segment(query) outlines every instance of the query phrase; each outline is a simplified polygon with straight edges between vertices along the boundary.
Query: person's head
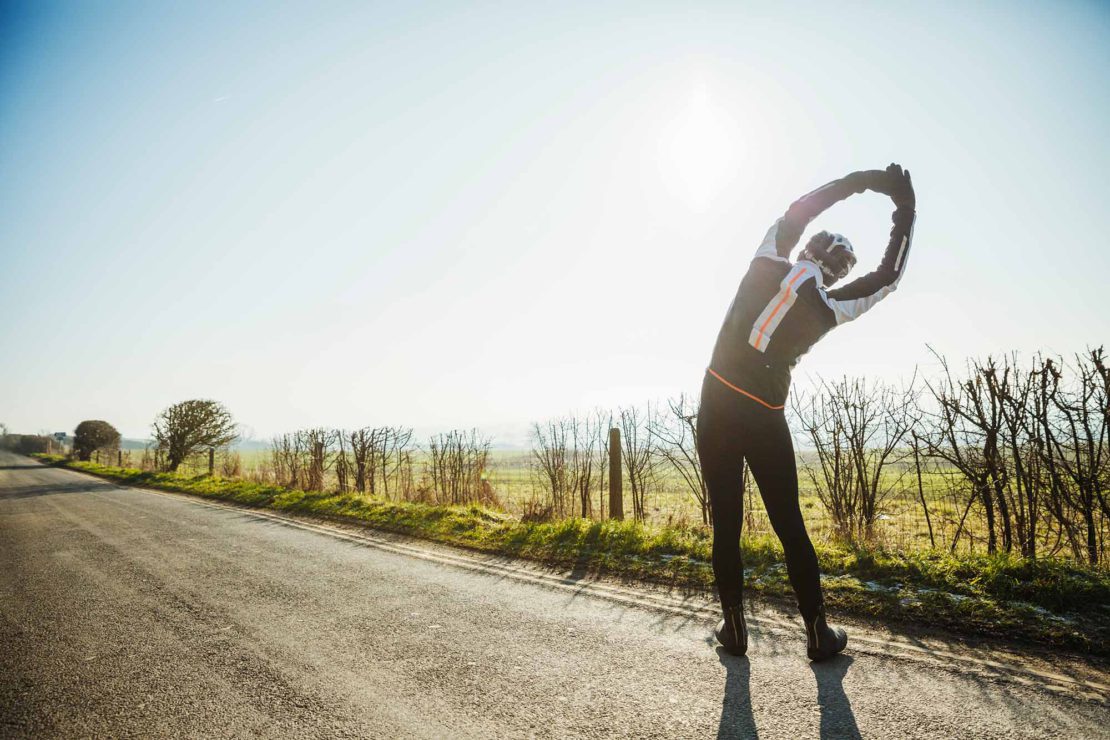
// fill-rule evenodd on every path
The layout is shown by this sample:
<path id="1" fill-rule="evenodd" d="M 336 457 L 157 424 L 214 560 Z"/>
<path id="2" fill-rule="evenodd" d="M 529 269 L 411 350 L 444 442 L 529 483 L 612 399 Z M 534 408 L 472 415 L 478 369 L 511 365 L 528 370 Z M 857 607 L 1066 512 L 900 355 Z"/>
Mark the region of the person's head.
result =
<path id="1" fill-rule="evenodd" d="M 821 269 L 824 277 L 824 285 L 830 286 L 847 275 L 856 263 L 856 257 L 851 243 L 843 235 L 822 231 L 813 236 L 802 250 L 800 258 L 814 263 Z"/>

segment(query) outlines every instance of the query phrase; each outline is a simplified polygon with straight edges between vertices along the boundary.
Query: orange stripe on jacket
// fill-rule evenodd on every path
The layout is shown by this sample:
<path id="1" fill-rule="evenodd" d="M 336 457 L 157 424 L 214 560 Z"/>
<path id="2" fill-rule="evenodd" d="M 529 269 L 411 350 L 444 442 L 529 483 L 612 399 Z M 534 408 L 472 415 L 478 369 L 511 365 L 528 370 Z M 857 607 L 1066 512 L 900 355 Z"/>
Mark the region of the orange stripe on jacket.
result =
<path id="1" fill-rule="evenodd" d="M 774 410 L 780 410 L 784 409 L 784 405 L 776 406 L 770 404 L 756 396 L 734 385 L 726 380 L 711 368 L 707 368 L 708 372 L 726 386 L 731 389 L 759 403 L 769 409 Z"/>
<path id="2" fill-rule="evenodd" d="M 807 272 L 804 268 L 798 272 L 787 285 L 787 289 L 782 298 L 760 328 L 758 332 L 759 337 L 754 348 L 759 349 L 760 342 L 764 337 L 764 333 L 767 327 L 781 308 L 787 301 L 790 295 L 790 291 L 794 284 L 801 277 L 806 276 Z"/>

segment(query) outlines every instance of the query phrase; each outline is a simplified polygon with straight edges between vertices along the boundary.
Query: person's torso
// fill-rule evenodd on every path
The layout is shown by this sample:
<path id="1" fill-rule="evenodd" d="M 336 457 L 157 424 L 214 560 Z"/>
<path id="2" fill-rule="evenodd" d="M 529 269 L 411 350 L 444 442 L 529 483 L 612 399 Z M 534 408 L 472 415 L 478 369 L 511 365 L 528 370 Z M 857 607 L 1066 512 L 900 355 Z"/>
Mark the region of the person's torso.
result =
<path id="1" fill-rule="evenodd" d="M 710 368 L 723 378 L 771 405 L 778 406 L 785 403 L 790 384 L 791 371 L 798 361 L 837 322 L 821 291 L 819 267 L 804 261 L 794 265 L 785 261 L 759 257 L 753 260 L 729 308 L 715 345 Z"/>

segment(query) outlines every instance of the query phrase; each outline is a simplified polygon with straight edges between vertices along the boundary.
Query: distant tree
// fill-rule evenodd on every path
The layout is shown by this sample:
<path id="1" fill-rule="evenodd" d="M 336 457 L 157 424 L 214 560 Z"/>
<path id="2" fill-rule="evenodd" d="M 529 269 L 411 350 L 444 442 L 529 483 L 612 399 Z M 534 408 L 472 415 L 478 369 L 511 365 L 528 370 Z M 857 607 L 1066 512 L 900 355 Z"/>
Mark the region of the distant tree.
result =
<path id="1" fill-rule="evenodd" d="M 108 422 L 101 420 L 85 420 L 78 424 L 74 433 L 74 452 L 80 460 L 88 461 L 95 451 L 101 449 L 118 449 L 121 438 L 120 433 Z"/>
<path id="2" fill-rule="evenodd" d="M 221 404 L 212 400 L 195 399 L 181 402 L 162 411 L 153 424 L 153 435 L 159 449 L 165 453 L 167 471 L 176 471 L 182 462 L 190 456 L 209 448 L 226 447 L 237 438 L 237 427 L 229 410 Z"/>

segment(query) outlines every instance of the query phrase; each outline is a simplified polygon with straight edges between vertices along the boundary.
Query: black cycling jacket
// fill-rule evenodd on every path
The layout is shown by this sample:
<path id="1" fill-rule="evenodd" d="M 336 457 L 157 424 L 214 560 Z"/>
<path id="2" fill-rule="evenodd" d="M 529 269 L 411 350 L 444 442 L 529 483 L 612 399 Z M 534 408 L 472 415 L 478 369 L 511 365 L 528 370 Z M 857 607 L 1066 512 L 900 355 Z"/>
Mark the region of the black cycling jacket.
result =
<path id="1" fill-rule="evenodd" d="M 825 185 L 795 201 L 767 233 L 737 291 L 719 333 L 709 369 L 717 378 L 772 408 L 784 406 L 791 382 L 791 370 L 808 350 L 833 327 L 857 318 L 896 289 L 903 273 L 911 244 L 916 210 L 906 205 L 895 209 L 889 243 L 878 269 L 841 287 L 826 291 L 820 267 L 804 259 L 793 265 L 788 258 L 809 222 L 831 205 L 871 187 L 881 171 L 855 172 Z"/>

